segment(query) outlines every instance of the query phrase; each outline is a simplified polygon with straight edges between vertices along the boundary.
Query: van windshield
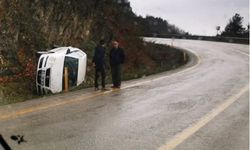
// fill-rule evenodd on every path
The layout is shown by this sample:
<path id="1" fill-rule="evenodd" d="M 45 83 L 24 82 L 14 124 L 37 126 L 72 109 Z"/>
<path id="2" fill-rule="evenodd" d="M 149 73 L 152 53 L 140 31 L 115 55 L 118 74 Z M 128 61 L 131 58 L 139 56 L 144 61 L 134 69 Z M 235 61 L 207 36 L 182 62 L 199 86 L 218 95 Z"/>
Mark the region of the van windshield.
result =
<path id="1" fill-rule="evenodd" d="M 51 69 L 50 68 L 46 70 L 45 81 L 45 85 L 46 87 L 50 87 L 50 75 Z"/>
<path id="2" fill-rule="evenodd" d="M 37 83 L 40 84 L 41 84 L 42 81 L 41 80 L 42 76 L 41 78 L 42 74 L 42 70 L 39 70 L 37 74 Z"/>

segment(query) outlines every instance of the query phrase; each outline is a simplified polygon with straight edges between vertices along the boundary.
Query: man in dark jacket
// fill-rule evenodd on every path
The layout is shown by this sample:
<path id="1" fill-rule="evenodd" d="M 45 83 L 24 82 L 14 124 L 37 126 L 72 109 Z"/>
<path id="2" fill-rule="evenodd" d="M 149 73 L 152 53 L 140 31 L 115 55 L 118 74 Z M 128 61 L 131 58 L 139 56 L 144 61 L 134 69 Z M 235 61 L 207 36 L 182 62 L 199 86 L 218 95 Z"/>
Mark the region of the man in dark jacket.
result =
<path id="1" fill-rule="evenodd" d="M 102 40 L 101 40 L 98 46 L 95 48 L 94 53 L 93 62 L 92 60 L 93 64 L 94 68 L 95 66 L 95 90 L 99 90 L 98 83 L 99 74 L 101 74 L 102 88 L 102 90 L 105 90 L 105 75 L 106 77 L 105 68 L 105 42 Z"/>
<path id="2" fill-rule="evenodd" d="M 113 47 L 110 52 L 110 63 L 112 76 L 112 80 L 113 84 L 112 88 L 120 88 L 121 84 L 121 78 L 122 68 L 122 64 L 123 64 L 125 59 L 125 55 L 123 49 L 119 47 L 119 43 L 117 41 L 113 41 L 112 46 L 113 44 Z"/>

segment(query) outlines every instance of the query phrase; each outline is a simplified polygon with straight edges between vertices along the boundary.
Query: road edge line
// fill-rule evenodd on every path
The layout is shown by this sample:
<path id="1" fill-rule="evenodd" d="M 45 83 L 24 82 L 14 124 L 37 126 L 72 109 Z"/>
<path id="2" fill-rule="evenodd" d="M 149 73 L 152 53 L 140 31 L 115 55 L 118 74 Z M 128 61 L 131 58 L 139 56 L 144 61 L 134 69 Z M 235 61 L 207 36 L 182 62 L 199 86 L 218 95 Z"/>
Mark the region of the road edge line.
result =
<path id="1" fill-rule="evenodd" d="M 227 100 L 217 107 L 204 116 L 195 123 L 189 127 L 185 129 L 181 132 L 175 135 L 171 140 L 166 142 L 164 145 L 157 149 L 160 150 L 172 150 L 176 148 L 176 147 L 187 139 L 195 133 L 200 129 L 207 124 L 217 116 L 230 106 L 241 97 L 244 93 L 248 91 L 249 87 L 249 85 L 248 85 L 246 86 L 240 90 L 240 92 L 235 95 L 234 95 L 227 99 Z"/>

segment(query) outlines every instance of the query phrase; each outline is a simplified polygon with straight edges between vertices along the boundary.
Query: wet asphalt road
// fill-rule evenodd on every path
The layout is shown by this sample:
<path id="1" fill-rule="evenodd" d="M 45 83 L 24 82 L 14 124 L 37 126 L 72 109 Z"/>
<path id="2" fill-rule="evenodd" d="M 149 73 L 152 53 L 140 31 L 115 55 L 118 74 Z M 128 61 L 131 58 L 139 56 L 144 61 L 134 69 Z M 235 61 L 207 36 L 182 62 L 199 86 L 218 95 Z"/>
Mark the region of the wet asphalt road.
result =
<path id="1" fill-rule="evenodd" d="M 196 59 L 186 66 L 173 71 L 136 80 L 125 82 L 121 90 L 109 92 L 94 92 L 90 89 L 63 94 L 26 102 L 0 107 L 0 132 L 13 149 L 22 150 L 68 150 L 155 150 L 159 149 L 202 150 L 248 150 L 249 137 L 249 127 L 248 76 L 249 60 L 248 45 L 244 45 L 202 41 L 161 39 L 147 39 L 160 43 L 167 44 L 176 46 L 192 52 L 197 55 Z M 17 144 L 17 142 L 10 139 L 10 135 L 18 135 L 16 134 L 24 135 L 25 143 Z"/>

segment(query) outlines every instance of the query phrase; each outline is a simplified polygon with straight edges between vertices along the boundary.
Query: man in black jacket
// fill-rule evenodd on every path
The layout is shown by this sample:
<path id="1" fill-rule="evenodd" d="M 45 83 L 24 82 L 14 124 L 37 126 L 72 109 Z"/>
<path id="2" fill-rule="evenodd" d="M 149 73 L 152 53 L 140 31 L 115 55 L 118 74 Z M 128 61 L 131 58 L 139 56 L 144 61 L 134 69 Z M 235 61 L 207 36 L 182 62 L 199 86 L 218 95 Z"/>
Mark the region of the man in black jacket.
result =
<path id="1" fill-rule="evenodd" d="M 123 49 L 119 47 L 119 43 L 117 41 L 113 41 L 112 43 L 113 47 L 110 52 L 110 63 L 112 76 L 112 80 L 113 84 L 112 88 L 120 88 L 121 84 L 121 78 L 122 68 L 122 64 L 123 64 L 125 59 L 125 55 Z"/>
<path id="2" fill-rule="evenodd" d="M 105 70 L 105 44 L 104 40 L 101 40 L 98 46 L 95 48 L 94 53 L 93 62 L 92 60 L 93 64 L 94 68 L 95 66 L 95 90 L 99 90 L 98 83 L 99 74 L 101 74 L 102 88 L 102 90 L 105 90 L 105 79 L 106 75 Z"/>

